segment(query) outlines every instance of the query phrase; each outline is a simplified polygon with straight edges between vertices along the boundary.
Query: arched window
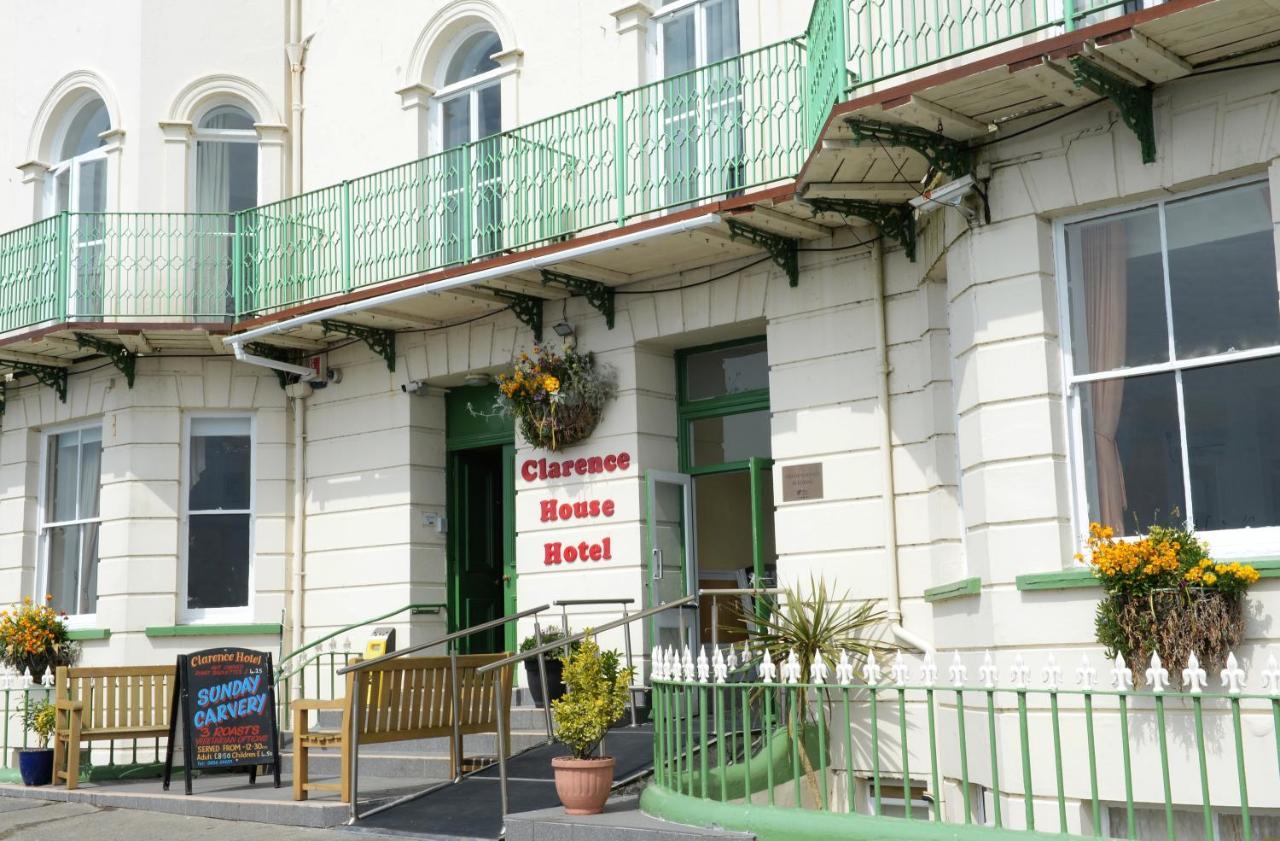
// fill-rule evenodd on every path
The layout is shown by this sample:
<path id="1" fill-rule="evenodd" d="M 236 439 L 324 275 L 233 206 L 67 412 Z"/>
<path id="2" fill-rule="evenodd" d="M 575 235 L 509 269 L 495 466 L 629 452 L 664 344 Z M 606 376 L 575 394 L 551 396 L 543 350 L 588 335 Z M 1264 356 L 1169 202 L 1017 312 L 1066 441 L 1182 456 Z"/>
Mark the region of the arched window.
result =
<path id="1" fill-rule="evenodd" d="M 500 65 L 491 57 L 502 51 L 502 44 L 497 34 L 490 29 L 473 30 L 462 39 L 449 58 L 444 71 L 441 101 L 442 113 L 442 147 L 448 149 L 498 133 L 501 129 L 501 93 L 499 80 L 485 77 L 490 71 L 498 69 Z M 466 83 L 473 79 L 477 80 L 471 84 Z"/>
<path id="2" fill-rule="evenodd" d="M 216 106 L 205 113 L 198 122 L 195 131 L 196 150 L 193 210 L 199 213 L 231 213 L 256 206 L 258 202 L 258 137 L 253 118 L 241 107 L 229 104 Z"/>
<path id="3" fill-rule="evenodd" d="M 503 49 L 499 36 L 488 27 L 477 27 L 463 34 L 444 63 L 439 97 L 441 140 L 443 151 L 458 150 L 447 163 L 449 188 L 452 200 L 446 214 L 446 262 L 456 262 L 500 250 L 502 242 L 501 201 L 502 154 L 498 141 L 480 142 L 501 132 L 502 114 L 501 80 L 493 73 L 501 67 L 492 57 Z M 462 212 L 462 205 L 469 202 L 469 215 Z"/>
<path id="4" fill-rule="evenodd" d="M 52 166 L 46 181 L 47 188 L 45 206 L 46 215 L 67 211 L 86 213 L 100 213 L 106 211 L 107 168 L 106 141 L 100 136 L 111 129 L 107 108 L 101 98 L 88 93 L 69 109 L 60 133 L 55 135 L 52 150 L 58 161 Z"/>
<path id="5" fill-rule="evenodd" d="M 103 135 L 111 130 L 109 113 L 103 100 L 95 94 L 85 92 L 72 102 L 50 145 L 51 156 L 56 159 L 45 180 L 44 215 L 69 212 L 72 260 L 69 269 L 68 314 L 73 317 L 93 319 L 102 316 L 104 271 L 108 175 L 107 142 Z"/>

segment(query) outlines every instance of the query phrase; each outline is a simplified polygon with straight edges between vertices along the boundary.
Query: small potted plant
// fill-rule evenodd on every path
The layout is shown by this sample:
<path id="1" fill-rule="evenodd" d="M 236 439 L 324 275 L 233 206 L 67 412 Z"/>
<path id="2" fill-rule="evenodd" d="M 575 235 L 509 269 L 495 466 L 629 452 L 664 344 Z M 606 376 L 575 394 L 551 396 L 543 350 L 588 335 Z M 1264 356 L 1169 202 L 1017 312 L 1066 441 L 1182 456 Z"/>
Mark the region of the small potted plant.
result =
<path id="1" fill-rule="evenodd" d="M 20 674 L 29 672 L 33 682 L 40 682 L 45 673 L 63 665 L 72 665 L 77 658 L 78 648 L 70 639 L 64 613 L 57 612 L 49 604 L 52 600 L 52 595 L 47 594 L 43 605 L 35 604 L 30 597 L 25 597 L 22 603 L 0 612 L 0 661 Z"/>
<path id="2" fill-rule="evenodd" d="M 548 697 L 552 702 L 564 695 L 565 685 L 562 676 L 563 664 L 561 649 L 547 654 L 544 658 L 547 686 L 544 690 L 537 657 L 524 660 L 527 683 L 535 705 L 540 708 L 544 707 Z M 562 640 L 565 635 L 561 630 L 549 628 L 541 632 L 541 644 L 544 645 Z M 521 653 L 531 651 L 540 644 L 537 635 L 530 635 L 524 638 L 520 646 Z M 577 647 L 576 643 L 571 646 L 571 651 Z"/>
<path id="3" fill-rule="evenodd" d="M 26 786 L 39 786 L 48 784 L 52 781 L 53 765 L 53 750 L 48 746 L 56 726 L 56 707 L 46 699 L 35 701 L 28 695 L 21 713 L 21 718 L 24 729 L 34 734 L 39 744 L 39 748 L 23 748 L 18 751 L 18 761 L 21 778 Z"/>
<path id="4" fill-rule="evenodd" d="M 604 657 L 594 638 L 588 637 L 570 655 L 564 666 L 564 678 L 567 688 L 566 694 L 552 703 L 557 739 L 569 747 L 573 754 L 552 758 L 556 789 L 567 815 L 599 814 L 611 792 L 615 762 L 613 757 L 592 756 L 611 724 L 621 717 L 625 708 L 632 678 L 632 669 L 615 670 L 611 676 L 606 670 Z"/>

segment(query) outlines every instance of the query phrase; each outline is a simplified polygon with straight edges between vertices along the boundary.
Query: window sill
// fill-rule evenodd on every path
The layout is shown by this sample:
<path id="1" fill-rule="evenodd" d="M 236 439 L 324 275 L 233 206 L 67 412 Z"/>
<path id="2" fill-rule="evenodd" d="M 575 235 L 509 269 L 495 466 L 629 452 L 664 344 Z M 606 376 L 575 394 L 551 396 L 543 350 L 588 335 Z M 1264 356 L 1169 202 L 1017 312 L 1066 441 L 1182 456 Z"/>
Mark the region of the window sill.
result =
<path id="1" fill-rule="evenodd" d="M 1082 568 L 1066 569 L 1043 573 L 1024 574 L 1016 577 L 1016 587 L 1020 591 L 1055 590 L 1070 589 L 1093 588 L 1100 586 L 1099 582 L 1093 575 L 1089 568 Z"/>
<path id="2" fill-rule="evenodd" d="M 977 577 L 968 578 L 926 589 L 923 594 L 924 600 L 929 604 L 956 598 L 980 595 L 981 591 L 981 580 Z"/>
<path id="3" fill-rule="evenodd" d="M 1015 577 L 1018 591 L 1078 589 L 1099 587 L 1100 583 L 1088 568 L 1075 568 L 1043 573 L 1026 574 Z M 1240 562 L 1253 566 L 1258 572 L 1261 579 L 1280 579 L 1280 559 L 1251 560 L 1247 558 L 1239 558 Z M 1224 558 L 1224 562 L 1231 562 L 1237 558 Z M 925 591 L 927 601 L 929 591 Z M 954 585 L 943 585 L 949 587 Z"/>
<path id="4" fill-rule="evenodd" d="M 80 628 L 68 630 L 68 639 L 75 641 L 102 640 L 110 638 L 111 633 L 110 629 L 88 628 Z"/>
<path id="5" fill-rule="evenodd" d="M 196 624 L 169 626 L 150 626 L 144 629 L 146 636 L 152 638 L 196 636 L 281 636 L 282 626 L 277 623 L 260 623 L 258 624 Z"/>

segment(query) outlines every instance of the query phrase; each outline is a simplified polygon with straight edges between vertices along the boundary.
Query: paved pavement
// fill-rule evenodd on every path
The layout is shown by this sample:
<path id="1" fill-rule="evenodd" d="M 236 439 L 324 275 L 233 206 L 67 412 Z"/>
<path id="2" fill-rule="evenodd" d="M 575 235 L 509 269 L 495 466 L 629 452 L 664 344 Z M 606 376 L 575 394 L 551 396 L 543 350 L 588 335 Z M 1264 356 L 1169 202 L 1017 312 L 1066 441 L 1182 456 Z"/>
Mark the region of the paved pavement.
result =
<path id="1" fill-rule="evenodd" d="M 143 811 L 93 806 L 89 804 L 0 798 L 0 841 L 74 841 L 79 838 L 97 841 L 141 841 L 145 839 L 216 841 L 358 841 L 376 836 L 332 830 L 307 829 L 257 823 L 237 822 Z"/>

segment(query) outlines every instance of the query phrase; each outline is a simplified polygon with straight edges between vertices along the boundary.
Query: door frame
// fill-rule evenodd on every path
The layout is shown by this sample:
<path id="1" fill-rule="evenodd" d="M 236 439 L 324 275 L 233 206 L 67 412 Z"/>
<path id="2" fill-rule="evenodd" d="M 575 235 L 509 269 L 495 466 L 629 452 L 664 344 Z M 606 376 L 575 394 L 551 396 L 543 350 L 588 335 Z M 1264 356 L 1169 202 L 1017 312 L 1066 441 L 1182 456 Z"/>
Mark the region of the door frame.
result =
<path id="1" fill-rule="evenodd" d="M 453 389 L 446 397 L 446 568 L 447 631 L 451 633 L 458 630 L 459 580 L 455 573 L 456 531 L 453 525 L 461 520 L 457 503 L 456 460 L 459 453 L 470 450 L 501 447 L 503 514 L 503 612 L 508 616 L 517 612 L 517 590 L 515 496 L 515 447 L 513 419 L 483 415 L 459 414 L 465 429 L 450 429 L 449 417 L 454 416 L 449 410 L 449 399 L 462 401 L 466 396 L 465 389 Z M 514 653 L 516 647 L 516 626 L 508 622 L 504 627 L 504 648 Z M 477 397 L 497 386 L 472 387 Z M 481 409 L 487 409 L 492 401 L 482 397 Z"/>

